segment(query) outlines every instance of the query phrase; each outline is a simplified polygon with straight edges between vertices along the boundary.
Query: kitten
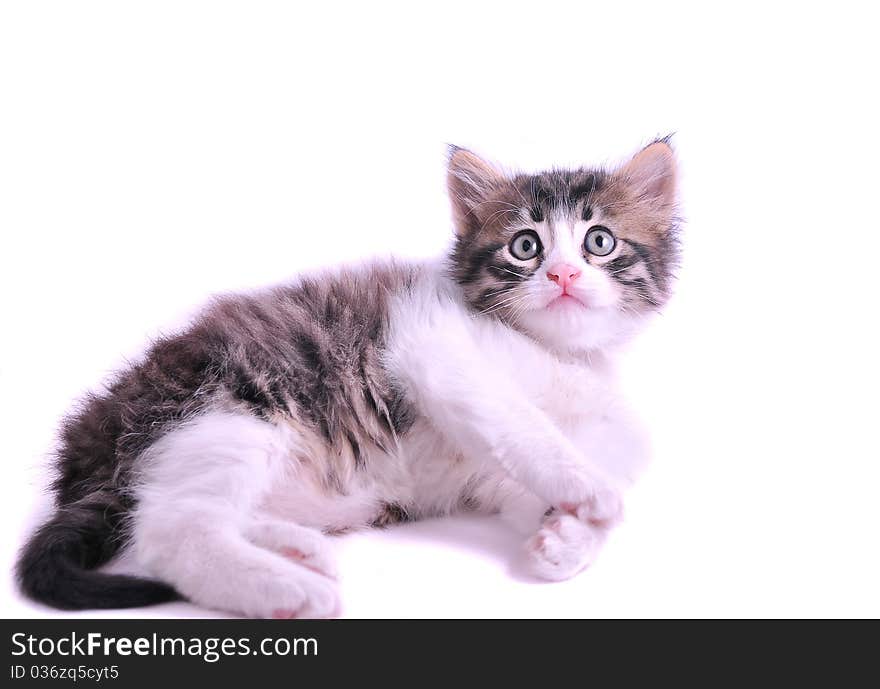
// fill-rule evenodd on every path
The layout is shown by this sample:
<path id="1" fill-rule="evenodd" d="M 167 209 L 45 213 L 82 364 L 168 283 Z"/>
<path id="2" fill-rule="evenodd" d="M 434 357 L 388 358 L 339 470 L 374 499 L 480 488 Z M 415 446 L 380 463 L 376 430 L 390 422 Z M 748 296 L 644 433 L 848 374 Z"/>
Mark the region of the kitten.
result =
<path id="1" fill-rule="evenodd" d="M 65 609 L 141 606 L 184 597 L 199 605 L 259 617 L 332 616 L 338 612 L 338 591 L 328 534 L 464 510 L 504 514 L 531 535 L 525 546 L 530 567 L 539 577 L 561 581 L 589 565 L 621 512 L 621 490 L 645 456 L 645 441 L 615 391 L 610 353 L 668 299 L 676 253 L 675 160 L 667 141 L 660 139 L 615 171 L 592 169 L 508 175 L 463 148 L 450 150 L 448 181 L 456 235 L 449 257 L 432 264 L 385 263 L 312 275 L 256 295 L 220 298 L 183 333 L 156 342 L 141 362 L 119 375 L 102 394 L 90 396 L 63 424 L 54 487 L 58 509 L 23 548 L 17 571 L 23 590 L 34 599 Z M 124 548 L 133 557 L 144 577 L 94 571 Z"/>

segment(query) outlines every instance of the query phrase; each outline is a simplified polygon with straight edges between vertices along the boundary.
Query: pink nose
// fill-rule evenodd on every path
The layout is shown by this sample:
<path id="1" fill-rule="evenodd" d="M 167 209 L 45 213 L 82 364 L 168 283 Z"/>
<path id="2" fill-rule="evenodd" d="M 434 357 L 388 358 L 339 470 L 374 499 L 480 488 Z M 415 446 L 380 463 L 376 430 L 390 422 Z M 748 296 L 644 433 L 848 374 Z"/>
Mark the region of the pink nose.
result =
<path id="1" fill-rule="evenodd" d="M 568 288 L 581 274 L 577 268 L 568 264 L 562 263 L 550 267 L 547 272 L 548 279 L 560 285 L 565 293 Z"/>

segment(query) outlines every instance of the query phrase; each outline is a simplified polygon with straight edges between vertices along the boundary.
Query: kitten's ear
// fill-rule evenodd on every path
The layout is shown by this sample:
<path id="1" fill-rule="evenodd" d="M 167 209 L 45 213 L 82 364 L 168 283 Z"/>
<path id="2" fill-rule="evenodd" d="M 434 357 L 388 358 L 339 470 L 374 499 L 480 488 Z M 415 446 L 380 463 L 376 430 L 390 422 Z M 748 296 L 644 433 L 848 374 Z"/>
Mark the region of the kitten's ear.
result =
<path id="1" fill-rule="evenodd" d="M 464 235 L 475 221 L 477 206 L 488 198 L 492 191 L 500 186 L 505 178 L 502 172 L 489 163 L 467 149 L 450 146 L 449 152 L 447 182 L 453 213 L 456 232 L 460 235 Z"/>
<path id="2" fill-rule="evenodd" d="M 674 206 L 676 194 L 677 178 L 675 155 L 666 139 L 655 142 L 644 148 L 620 169 L 619 173 L 627 184 L 641 197 L 665 208 Z"/>

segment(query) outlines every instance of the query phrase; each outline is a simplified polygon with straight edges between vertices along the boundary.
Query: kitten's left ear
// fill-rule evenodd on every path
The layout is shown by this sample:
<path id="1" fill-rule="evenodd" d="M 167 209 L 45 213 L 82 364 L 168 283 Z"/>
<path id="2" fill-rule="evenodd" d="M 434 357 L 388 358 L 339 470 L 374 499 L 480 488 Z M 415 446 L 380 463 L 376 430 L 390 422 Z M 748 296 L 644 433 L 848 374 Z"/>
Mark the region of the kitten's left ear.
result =
<path id="1" fill-rule="evenodd" d="M 622 167 L 619 172 L 625 182 L 641 197 L 663 207 L 672 207 L 675 203 L 677 174 L 675 156 L 672 149 L 666 140 L 659 140 L 647 146 L 634 156 L 631 161 Z"/>
<path id="2" fill-rule="evenodd" d="M 460 235 L 466 234 L 477 218 L 477 207 L 487 199 L 494 190 L 501 186 L 505 179 L 503 173 L 492 165 L 467 149 L 449 146 L 449 155 L 447 181 L 456 232 Z"/>

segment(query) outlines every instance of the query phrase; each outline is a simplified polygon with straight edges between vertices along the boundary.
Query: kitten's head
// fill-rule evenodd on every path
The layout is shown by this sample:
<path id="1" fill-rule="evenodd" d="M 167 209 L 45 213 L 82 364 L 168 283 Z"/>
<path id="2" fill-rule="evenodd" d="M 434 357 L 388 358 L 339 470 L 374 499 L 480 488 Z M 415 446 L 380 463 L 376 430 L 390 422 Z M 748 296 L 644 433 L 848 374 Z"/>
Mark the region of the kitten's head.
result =
<path id="1" fill-rule="evenodd" d="M 466 149 L 452 148 L 449 162 L 448 181 L 457 237 L 451 260 L 452 272 L 472 309 L 495 316 L 555 347 L 572 350 L 589 350 L 622 341 L 634 332 L 647 315 L 659 309 L 667 300 L 677 255 L 676 226 L 676 172 L 673 151 L 664 139 L 648 146 L 614 172 L 599 169 L 555 170 L 534 175 L 504 173 Z"/>

